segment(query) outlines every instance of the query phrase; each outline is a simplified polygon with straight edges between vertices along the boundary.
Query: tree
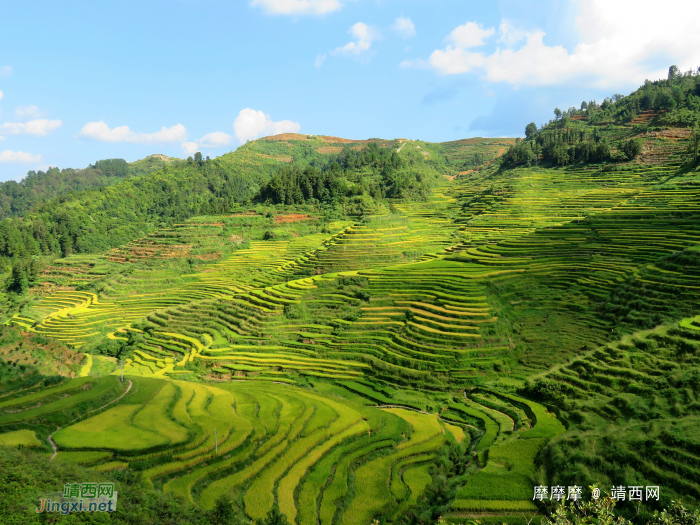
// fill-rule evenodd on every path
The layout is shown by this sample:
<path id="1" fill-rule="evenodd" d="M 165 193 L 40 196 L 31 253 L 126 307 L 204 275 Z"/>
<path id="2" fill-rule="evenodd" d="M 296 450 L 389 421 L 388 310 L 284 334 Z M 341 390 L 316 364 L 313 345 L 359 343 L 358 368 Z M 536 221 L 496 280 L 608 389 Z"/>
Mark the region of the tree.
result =
<path id="1" fill-rule="evenodd" d="M 624 154 L 626 160 L 633 160 L 642 152 L 643 146 L 641 139 L 632 139 L 620 143 L 618 150 Z"/>
<path id="2" fill-rule="evenodd" d="M 558 120 L 560 119 L 562 115 L 562 111 L 558 108 L 556 108 L 554 109 L 555 119 Z"/>
<path id="3" fill-rule="evenodd" d="M 584 100 L 581 104 L 581 110 L 587 110 L 588 106 L 588 103 Z"/>
<path id="4" fill-rule="evenodd" d="M 234 510 L 231 498 L 227 494 L 223 494 L 216 499 L 214 507 L 211 512 L 211 517 L 213 522 L 218 525 L 226 525 L 231 523 L 234 517 Z"/>
<path id="5" fill-rule="evenodd" d="M 695 511 L 690 512 L 682 505 L 680 501 L 673 501 L 671 507 L 663 510 L 660 514 L 656 510 L 652 519 L 647 525 L 700 525 L 700 511 L 696 509 Z"/>
<path id="6" fill-rule="evenodd" d="M 698 151 L 700 144 L 700 129 L 696 123 L 693 128 L 690 137 L 690 151 L 693 157 L 693 162 L 697 162 L 698 156 Z"/>
<path id="7" fill-rule="evenodd" d="M 260 519 L 256 520 L 256 525 L 290 525 L 285 515 L 281 513 L 276 509 L 272 509 L 267 515 L 264 519 Z"/>
<path id="8" fill-rule="evenodd" d="M 537 126 L 533 121 L 526 126 L 525 131 L 525 135 L 526 139 L 530 139 L 534 137 L 537 133 Z"/>
<path id="9" fill-rule="evenodd" d="M 562 144 L 558 144 L 551 150 L 550 157 L 553 163 L 558 166 L 564 166 L 568 164 L 570 160 L 568 149 Z"/>
<path id="10" fill-rule="evenodd" d="M 673 65 L 669 67 L 668 76 L 668 80 L 673 80 L 677 78 L 681 75 L 679 67 L 677 65 Z"/>
<path id="11" fill-rule="evenodd" d="M 572 502 L 560 504 L 550 518 L 545 518 L 542 523 L 548 525 L 585 525 L 589 524 L 606 525 L 632 525 L 631 521 L 619 516 L 616 517 L 613 511 L 617 500 L 607 497 L 603 497 L 596 500 L 580 502 Z"/>
<path id="12" fill-rule="evenodd" d="M 9 281 L 8 290 L 21 294 L 25 292 L 29 287 L 28 276 L 28 266 L 26 260 L 17 260 L 13 262 L 10 280 Z"/>

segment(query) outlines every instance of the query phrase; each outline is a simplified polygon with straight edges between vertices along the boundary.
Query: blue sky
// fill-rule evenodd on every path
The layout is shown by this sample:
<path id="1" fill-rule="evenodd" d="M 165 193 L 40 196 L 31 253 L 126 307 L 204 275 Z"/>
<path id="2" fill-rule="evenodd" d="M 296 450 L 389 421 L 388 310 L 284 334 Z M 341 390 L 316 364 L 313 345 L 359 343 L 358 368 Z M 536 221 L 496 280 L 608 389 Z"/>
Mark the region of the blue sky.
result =
<path id="1" fill-rule="evenodd" d="M 553 107 L 579 106 L 582 101 L 632 91 L 645 79 L 661 78 L 672 62 L 684 69 L 700 66 L 700 48 L 693 23 L 700 14 L 700 2 L 681 0 L 666 0 L 663 10 L 648 0 L 497 1 L 439 0 L 148 0 L 111 2 L 33 1 L 0 3 L 0 180 L 21 179 L 28 170 L 52 166 L 80 168 L 101 158 L 122 158 L 132 161 L 156 152 L 183 158 L 198 150 L 213 157 L 235 149 L 247 140 L 279 132 L 294 131 L 359 139 L 373 137 L 445 141 L 474 136 L 521 136 L 527 122 L 544 123 L 552 117 Z"/>

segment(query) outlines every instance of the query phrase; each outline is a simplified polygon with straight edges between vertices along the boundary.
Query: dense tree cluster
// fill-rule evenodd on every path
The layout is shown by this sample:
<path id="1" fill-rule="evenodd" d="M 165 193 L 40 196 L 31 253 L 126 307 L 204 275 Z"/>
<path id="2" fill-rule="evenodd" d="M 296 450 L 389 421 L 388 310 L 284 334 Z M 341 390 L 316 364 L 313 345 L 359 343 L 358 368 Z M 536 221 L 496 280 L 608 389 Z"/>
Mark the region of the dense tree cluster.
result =
<path id="1" fill-rule="evenodd" d="M 149 157 L 143 161 L 131 165 L 122 159 L 110 159 L 100 160 L 84 169 L 75 169 L 69 168 L 61 170 L 55 167 L 50 168 L 46 171 L 29 171 L 24 179 L 18 182 L 12 180 L 0 183 L 0 219 L 7 217 L 21 217 L 27 215 L 36 206 L 49 202 L 59 202 L 69 194 L 82 192 L 115 184 L 129 177 L 150 173 L 163 167 L 165 163 L 161 159 Z"/>
<path id="2" fill-rule="evenodd" d="M 386 198 L 422 199 L 426 196 L 439 174 L 435 168 L 426 163 L 421 154 L 416 154 L 409 150 L 403 155 L 394 150 L 382 148 L 372 143 L 359 151 L 346 148 L 337 157 L 326 162 L 315 162 L 303 169 L 293 164 L 278 171 L 260 190 L 256 197 L 258 201 L 279 204 L 296 204 L 309 203 L 327 205 L 342 205 L 348 212 L 348 207 L 360 202 L 369 203 Z"/>
<path id="3" fill-rule="evenodd" d="M 620 124 L 633 122 L 643 111 L 652 111 L 658 113 L 650 123 L 656 125 L 667 125 L 690 126 L 700 121 L 700 68 L 681 73 L 677 66 L 670 66 L 668 78 L 655 81 L 647 81 L 638 89 L 627 96 L 616 94 L 599 104 L 595 100 L 582 103 L 580 109 L 570 108 L 566 111 L 555 109 L 555 121 L 565 126 L 575 117 L 585 118 L 589 124 L 615 123 Z"/>
<path id="4" fill-rule="evenodd" d="M 700 132 L 696 130 L 700 120 L 700 69 L 681 73 L 676 66 L 671 66 L 667 80 L 648 81 L 636 91 L 627 96 L 616 94 L 599 104 L 594 100 L 582 102 L 580 108 L 571 107 L 567 110 L 554 109 L 555 118 L 539 129 L 534 122 L 525 127 L 525 140 L 515 143 L 503 157 L 503 165 L 507 167 L 537 164 L 542 161 L 557 166 L 580 163 L 599 162 L 623 162 L 633 160 L 642 152 L 642 143 L 639 139 L 609 140 L 608 128 L 618 125 L 630 125 L 644 111 L 651 112 L 641 125 L 694 127 L 691 137 L 691 155 L 697 161 L 697 151 L 700 144 Z"/>
<path id="5" fill-rule="evenodd" d="M 555 129 L 540 132 L 529 140 L 520 141 L 513 145 L 503 157 L 503 164 L 509 167 L 522 164 L 531 165 L 544 161 L 549 162 L 556 166 L 564 166 L 569 164 L 612 161 L 630 161 L 637 157 L 642 151 L 642 142 L 638 139 L 632 139 L 618 142 L 613 146 L 616 150 L 613 155 L 609 142 L 600 136 L 596 129 L 591 133 L 566 129 L 562 130 Z"/>

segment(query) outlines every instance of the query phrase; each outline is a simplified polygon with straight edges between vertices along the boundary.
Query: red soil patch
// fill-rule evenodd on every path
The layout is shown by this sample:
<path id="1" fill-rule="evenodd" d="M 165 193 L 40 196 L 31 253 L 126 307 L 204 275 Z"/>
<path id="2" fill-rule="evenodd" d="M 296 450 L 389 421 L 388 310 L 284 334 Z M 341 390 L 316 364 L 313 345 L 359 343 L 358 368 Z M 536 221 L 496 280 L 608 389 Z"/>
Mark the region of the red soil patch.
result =
<path id="1" fill-rule="evenodd" d="M 657 112 L 652 110 L 648 110 L 646 111 L 642 111 L 631 123 L 631 125 L 647 124 L 657 116 L 664 112 L 661 111 Z"/>
<path id="2" fill-rule="evenodd" d="M 341 147 L 322 147 L 315 150 L 320 154 L 336 154 L 342 152 L 343 148 Z"/>
<path id="3" fill-rule="evenodd" d="M 688 128 L 674 128 L 670 129 L 650 132 L 640 133 L 633 138 L 650 137 L 661 137 L 673 140 L 685 139 L 689 137 L 692 131 Z"/>
<path id="4" fill-rule="evenodd" d="M 317 152 L 321 154 L 335 154 L 339 153 L 343 151 L 344 147 L 320 147 L 322 148 L 317 148 Z M 362 146 L 351 146 L 350 149 L 355 150 L 360 150 L 364 147 Z"/>
<path id="5" fill-rule="evenodd" d="M 220 258 L 221 254 L 220 252 L 215 252 L 211 253 L 198 255 L 192 255 L 191 258 L 206 261 L 216 260 Z"/>
<path id="6" fill-rule="evenodd" d="M 312 219 L 312 217 L 307 214 L 288 214 L 286 215 L 277 215 L 273 218 L 275 223 L 287 223 L 298 222 Z"/>
<path id="7" fill-rule="evenodd" d="M 317 138 L 325 142 L 330 143 L 338 143 L 345 144 L 350 143 L 363 144 L 367 144 L 375 142 L 384 142 L 380 140 L 356 140 L 330 136 L 318 136 Z"/>
<path id="8" fill-rule="evenodd" d="M 307 141 L 311 140 L 308 135 L 305 135 L 293 133 L 283 133 L 278 135 L 263 137 L 257 140 L 283 141 L 292 140 L 303 141 Z"/>
<path id="9" fill-rule="evenodd" d="M 292 162 L 294 158 L 290 155 L 279 156 L 277 157 L 265 154 L 259 153 L 257 153 L 257 156 L 271 159 L 282 162 Z"/>

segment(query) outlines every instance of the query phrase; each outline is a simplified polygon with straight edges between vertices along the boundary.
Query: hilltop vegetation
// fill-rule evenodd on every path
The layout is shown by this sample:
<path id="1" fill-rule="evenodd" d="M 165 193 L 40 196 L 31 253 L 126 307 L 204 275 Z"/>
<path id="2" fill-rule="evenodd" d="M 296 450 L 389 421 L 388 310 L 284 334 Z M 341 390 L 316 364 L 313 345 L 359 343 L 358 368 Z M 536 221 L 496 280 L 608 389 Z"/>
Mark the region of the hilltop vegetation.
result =
<path id="1" fill-rule="evenodd" d="M 280 170 L 272 176 L 271 180 L 262 186 L 256 198 L 260 202 L 291 205 L 298 204 L 318 204 L 332 207 L 341 206 L 346 214 L 357 215 L 367 211 L 386 198 L 409 200 L 425 200 L 442 175 L 448 172 L 442 159 L 426 159 L 428 153 L 419 149 L 407 148 L 402 156 L 400 146 L 397 150 L 382 148 L 373 143 L 358 151 L 346 147 L 336 158 L 331 158 L 322 164 L 317 162 L 302 170 L 294 164 Z"/>
<path id="2" fill-rule="evenodd" d="M 504 166 L 511 167 L 524 164 L 530 166 L 543 162 L 556 166 L 591 163 L 632 161 L 643 152 L 642 136 L 652 134 L 677 138 L 689 138 L 687 148 L 690 159 L 695 163 L 700 145 L 700 132 L 697 127 L 700 122 L 700 71 L 689 71 L 682 75 L 674 65 L 669 71 L 668 79 L 646 83 L 628 96 L 616 95 L 605 99 L 600 105 L 594 100 L 582 103 L 579 109 L 572 107 L 565 111 L 554 109 L 556 119 L 538 129 L 535 123 L 527 124 L 525 131 L 525 140 L 511 147 L 503 159 Z M 667 134 L 669 126 L 675 128 L 686 128 L 675 133 Z"/>
<path id="3" fill-rule="evenodd" d="M 568 118 L 529 131 L 526 141 L 478 139 L 439 144 L 400 140 L 351 142 L 336 138 L 286 135 L 255 141 L 217 160 L 197 159 L 101 190 L 107 201 L 157 195 L 153 206 L 126 219 L 121 235 L 78 230 L 71 255 L 58 248 L 61 257 L 13 276 L 15 305 L 6 320 L 30 338 L 40 337 L 85 354 L 79 373 L 52 386 L 13 387 L 0 400 L 0 437 L 50 453 L 49 434 L 57 445 L 56 463 L 80 464 L 100 472 L 138 472 L 149 487 L 210 512 L 225 500 L 242 516 L 258 520 L 274 511 L 297 525 L 368 524 L 374 519 L 409 525 L 434 521 L 441 515 L 455 524 L 477 518 L 484 523 L 528 523 L 534 515 L 554 513 L 555 502 L 533 502 L 533 485 L 580 485 L 589 500 L 588 485 L 661 486 L 660 501 L 618 502 L 616 511 L 641 524 L 678 498 L 692 510 L 700 504 L 698 405 L 700 401 L 700 174 L 694 158 L 692 128 L 617 118 L 623 102 L 682 89 L 686 102 L 655 116 L 693 109 L 695 75 L 671 78 Z M 65 202 L 91 218 L 96 192 Z M 113 371 L 117 360 L 124 360 L 124 384 Z M 238 203 L 232 189 L 239 184 L 246 199 Z M 166 200 L 168 183 L 179 200 Z"/>
<path id="4" fill-rule="evenodd" d="M 30 171 L 20 182 L 10 181 L 0 183 L 0 218 L 23 216 L 30 212 L 37 206 L 49 202 L 55 205 L 67 195 L 83 192 L 91 189 L 104 187 L 130 177 L 145 175 L 179 160 L 161 155 L 153 155 L 133 163 L 128 163 L 122 159 L 109 159 L 97 161 L 85 169 L 59 169 L 53 166 L 46 171 Z"/>

